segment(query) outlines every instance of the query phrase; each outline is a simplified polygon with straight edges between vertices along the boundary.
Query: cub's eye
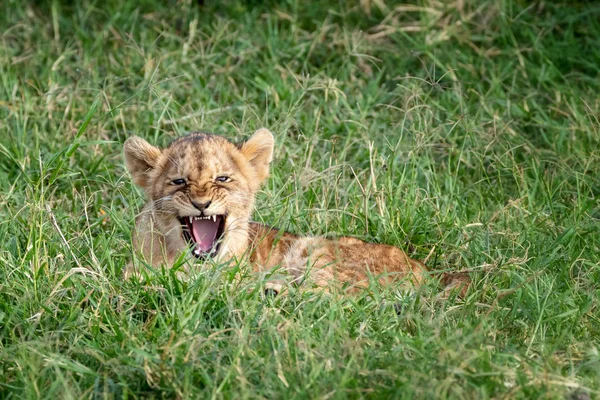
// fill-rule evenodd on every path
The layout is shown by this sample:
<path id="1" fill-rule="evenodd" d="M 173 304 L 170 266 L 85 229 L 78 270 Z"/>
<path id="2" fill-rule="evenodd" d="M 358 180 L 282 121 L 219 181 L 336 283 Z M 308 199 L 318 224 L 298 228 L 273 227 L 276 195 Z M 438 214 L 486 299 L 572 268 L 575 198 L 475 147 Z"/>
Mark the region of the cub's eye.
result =
<path id="1" fill-rule="evenodd" d="M 215 180 L 215 181 L 223 183 L 229 182 L 232 180 L 227 176 L 218 176 Z"/>
<path id="2" fill-rule="evenodd" d="M 182 185 L 186 183 L 186 180 L 182 178 L 178 178 L 180 179 L 176 179 L 171 182 L 174 185 Z"/>

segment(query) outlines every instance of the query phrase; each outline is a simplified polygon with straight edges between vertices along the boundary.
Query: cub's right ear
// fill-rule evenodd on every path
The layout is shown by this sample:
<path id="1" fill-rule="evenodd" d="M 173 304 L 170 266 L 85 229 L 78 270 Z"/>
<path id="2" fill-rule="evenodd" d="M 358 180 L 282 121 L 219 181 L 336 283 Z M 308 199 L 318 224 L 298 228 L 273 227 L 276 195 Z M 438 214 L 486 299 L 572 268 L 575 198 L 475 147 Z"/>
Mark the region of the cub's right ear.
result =
<path id="1" fill-rule="evenodd" d="M 268 130 L 264 128 L 261 128 L 254 133 L 251 138 L 241 145 L 241 150 L 242 152 L 255 169 L 259 185 L 269 174 L 269 165 L 273 159 L 274 141 L 273 134 Z"/>
<path id="2" fill-rule="evenodd" d="M 134 136 L 127 139 L 124 144 L 124 154 L 126 166 L 132 176 L 134 183 L 145 189 L 148 183 L 148 174 L 155 166 L 161 154 L 161 150 L 157 147 L 153 146 L 143 139 L 136 136 Z"/>

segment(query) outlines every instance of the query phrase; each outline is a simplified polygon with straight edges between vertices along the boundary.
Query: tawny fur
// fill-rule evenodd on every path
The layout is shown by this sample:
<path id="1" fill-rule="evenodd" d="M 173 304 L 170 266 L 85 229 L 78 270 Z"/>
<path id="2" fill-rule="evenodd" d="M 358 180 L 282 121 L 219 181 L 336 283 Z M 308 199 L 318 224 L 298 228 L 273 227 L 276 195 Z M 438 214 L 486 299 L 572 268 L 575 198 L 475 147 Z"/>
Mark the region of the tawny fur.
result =
<path id="1" fill-rule="evenodd" d="M 392 246 L 365 242 L 356 238 L 344 237 L 332 240 L 320 237 L 302 237 L 250 221 L 256 193 L 268 174 L 274 146 L 273 136 L 267 129 L 260 129 L 245 143 L 236 145 L 221 137 L 202 133 L 195 133 L 178 139 L 164 149 L 156 148 L 137 136 L 128 139 L 124 146 L 126 164 L 135 182 L 144 190 L 149 201 L 137 219 L 133 239 L 134 248 L 152 267 L 171 266 L 182 254 L 189 255 L 189 247 L 184 238 L 178 217 L 195 216 L 200 213 L 190 202 L 204 203 L 210 201 L 210 206 L 204 211 L 205 215 L 226 215 L 225 232 L 215 261 L 222 262 L 232 259 L 240 261 L 248 260 L 255 272 L 266 272 L 277 268 L 284 278 L 273 286 L 277 292 L 286 284 L 303 285 L 354 290 L 368 286 L 373 279 L 384 285 L 399 281 L 419 286 L 427 272 L 424 264 L 410 258 L 400 249 Z M 188 179 L 185 187 L 176 187 L 170 182 L 180 178 Z M 131 264 L 125 271 L 126 278 L 140 273 Z M 228 175 L 232 182 L 222 183 L 214 181 L 220 175 Z"/>

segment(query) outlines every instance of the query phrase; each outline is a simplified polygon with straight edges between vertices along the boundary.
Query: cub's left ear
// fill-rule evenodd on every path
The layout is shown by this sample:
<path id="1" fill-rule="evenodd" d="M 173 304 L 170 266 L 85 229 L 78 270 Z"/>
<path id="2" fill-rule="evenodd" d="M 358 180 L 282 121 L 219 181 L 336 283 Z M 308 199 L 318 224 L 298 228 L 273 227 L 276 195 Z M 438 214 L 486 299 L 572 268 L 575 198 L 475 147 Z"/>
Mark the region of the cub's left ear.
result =
<path id="1" fill-rule="evenodd" d="M 259 181 L 262 182 L 269 174 L 269 165 L 272 160 L 274 145 L 274 138 L 272 133 L 268 129 L 262 128 L 254 133 L 250 139 L 241 146 L 241 151 L 254 167 Z"/>
<path id="2" fill-rule="evenodd" d="M 148 174 L 155 166 L 161 154 L 161 149 L 151 145 L 143 139 L 136 136 L 134 136 L 127 139 L 124 144 L 124 155 L 127 168 L 130 172 L 135 183 L 142 188 L 146 188 L 149 184 L 148 179 L 149 179 Z"/>

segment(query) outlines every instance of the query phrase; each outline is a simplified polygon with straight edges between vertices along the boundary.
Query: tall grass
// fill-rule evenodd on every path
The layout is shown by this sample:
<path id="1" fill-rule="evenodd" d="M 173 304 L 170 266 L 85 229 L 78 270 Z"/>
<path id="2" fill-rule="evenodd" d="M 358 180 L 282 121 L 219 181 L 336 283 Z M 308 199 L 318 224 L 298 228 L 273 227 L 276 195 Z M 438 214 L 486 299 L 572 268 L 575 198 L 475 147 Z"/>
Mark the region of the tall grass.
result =
<path id="1" fill-rule="evenodd" d="M 331 2 L 272 1 L 266 2 L 82 1 L 75 5 L 58 0 L 46 2 L 3 1 L 0 10 L 0 395 L 7 398 L 79 398 L 150 397 L 185 398 L 557 398 L 600 395 L 600 203 L 600 6 L 588 2 L 454 1 L 419 0 L 406 5 L 389 1 Z M 264 299 L 260 279 L 231 264 L 202 269 L 184 282 L 168 271 L 159 271 L 143 284 L 124 282 L 120 273 L 132 255 L 129 232 L 144 199 L 125 174 L 120 144 L 134 133 L 161 145 L 189 131 L 209 131 L 240 141 L 261 125 L 273 130 L 277 142 L 272 174 L 258 198 L 255 219 L 298 233 L 354 236 L 401 247 L 436 271 L 463 271 L 474 281 L 466 297 L 441 300 L 435 278 L 412 296 L 374 287 L 359 296 L 344 298 L 299 291 L 283 298 Z"/>

